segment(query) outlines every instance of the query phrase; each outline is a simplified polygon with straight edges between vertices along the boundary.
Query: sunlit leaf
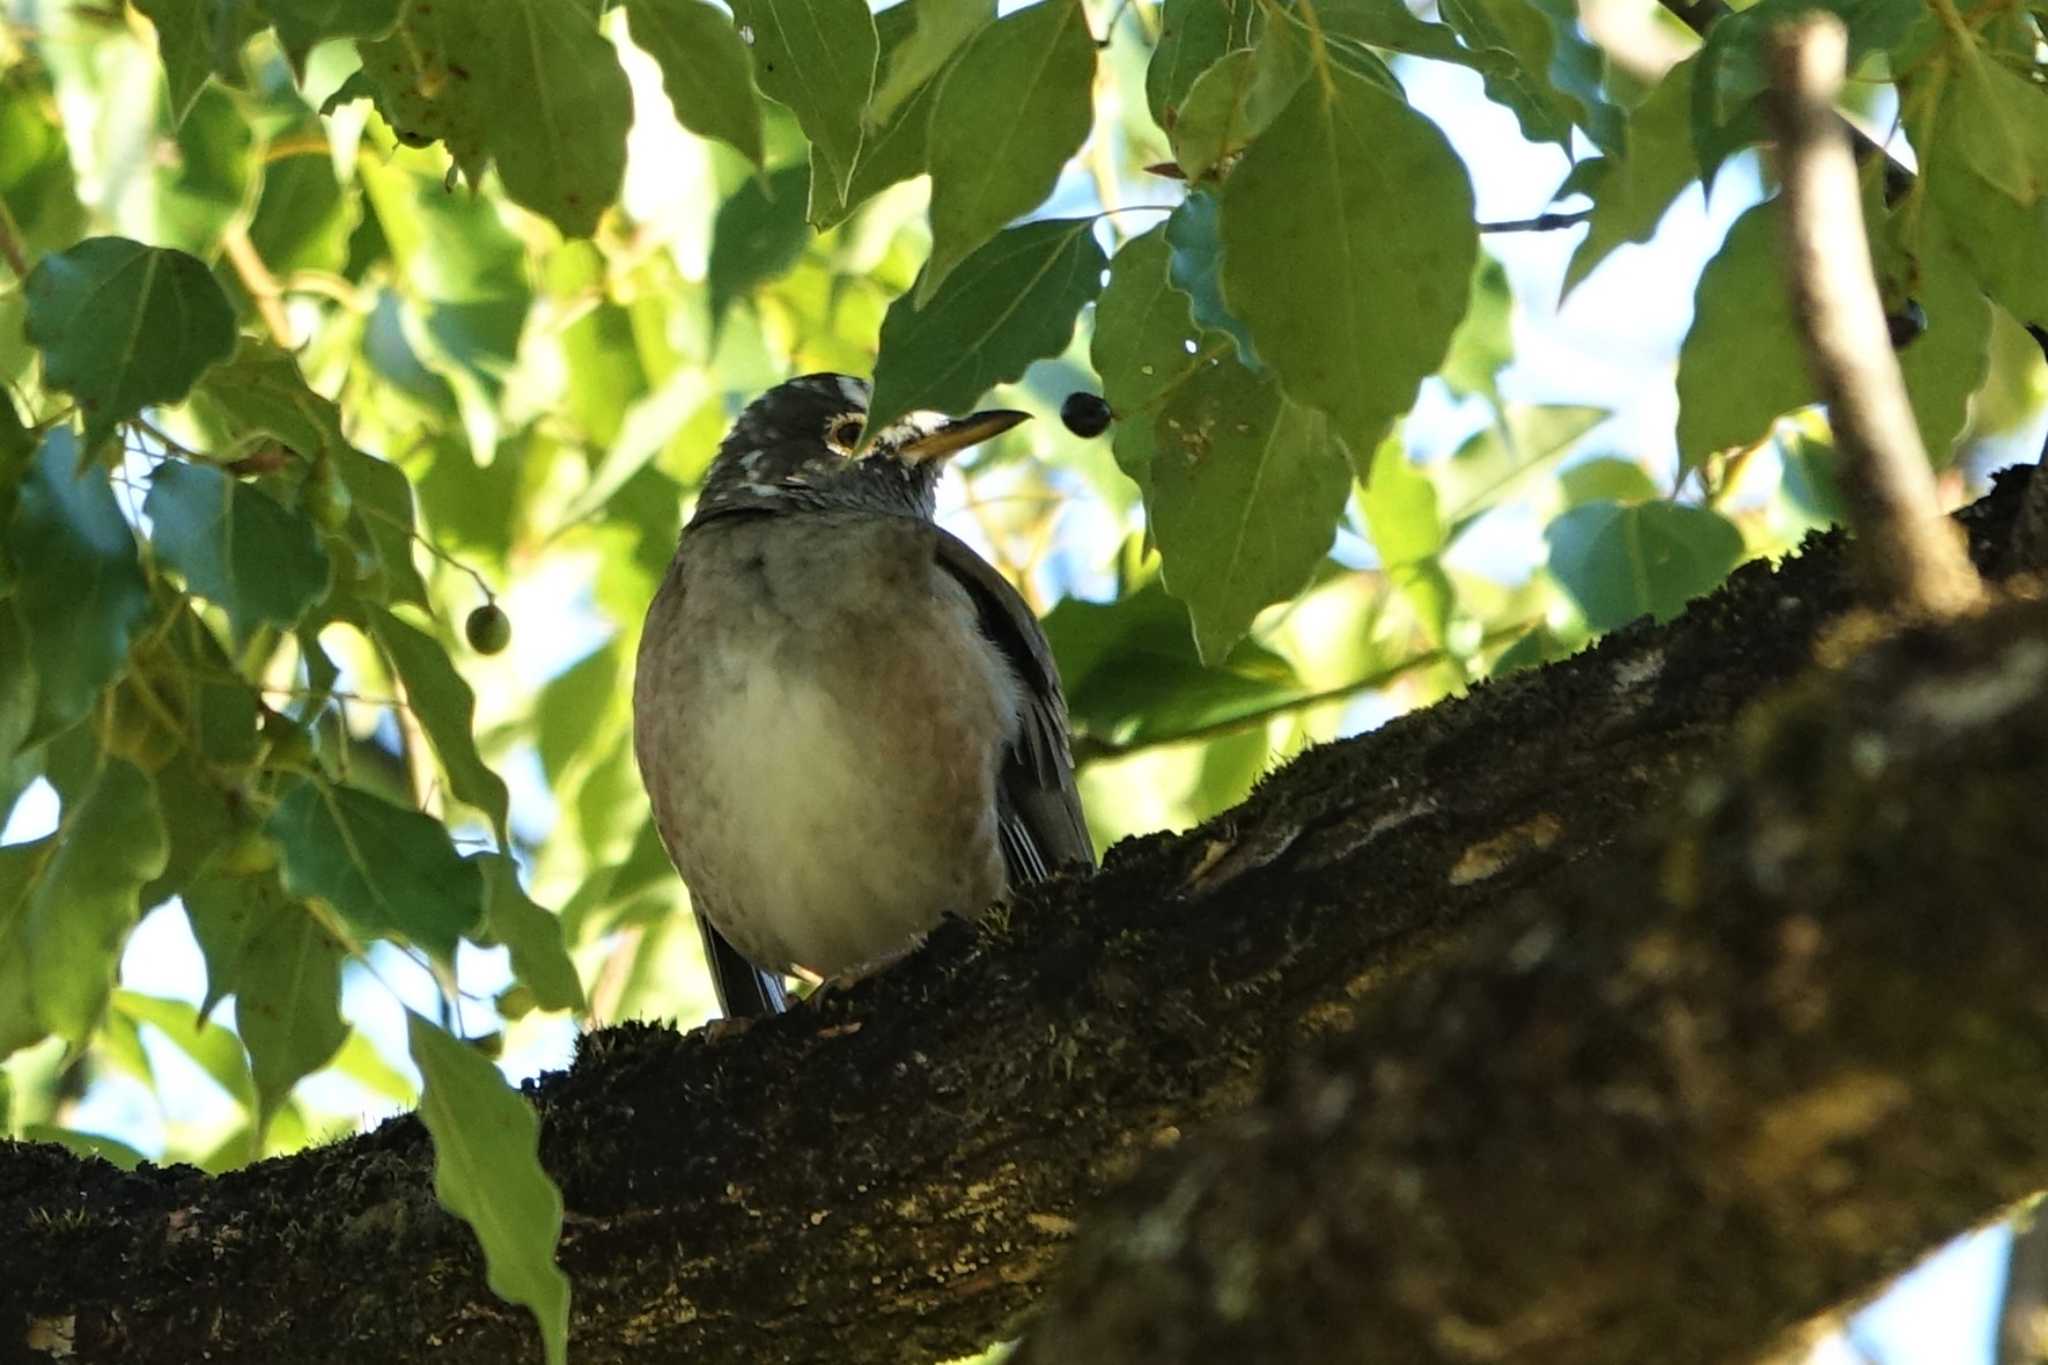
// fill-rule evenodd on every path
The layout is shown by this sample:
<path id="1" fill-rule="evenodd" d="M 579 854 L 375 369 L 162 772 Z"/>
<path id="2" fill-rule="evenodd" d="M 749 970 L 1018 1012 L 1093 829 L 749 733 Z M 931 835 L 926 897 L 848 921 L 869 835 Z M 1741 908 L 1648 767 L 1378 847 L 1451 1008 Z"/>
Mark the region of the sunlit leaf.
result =
<path id="1" fill-rule="evenodd" d="M 1205 357 L 1231 346 L 1225 337 L 1205 338 L 1191 320 L 1189 298 L 1168 282 L 1169 250 L 1163 223 L 1124 244 L 1110 263 L 1110 279 L 1097 306 L 1091 356 L 1103 385 L 1103 395 L 1117 415 L 1112 434 L 1118 468 L 1141 486 L 1149 486 L 1156 445 L 1155 429 L 1159 410 L 1168 395 L 1200 368 Z M 1199 337 L 1205 344 L 1202 355 L 1197 355 Z"/>
<path id="2" fill-rule="evenodd" d="M 1335 69 L 1327 81 L 1307 80 L 1278 119 L 1250 148 L 1223 187 L 1223 286 L 1231 311 L 1246 321 L 1264 362 L 1276 371 L 1290 398 L 1327 412 L 1337 433 L 1358 445 L 1375 443 L 1386 423 L 1410 407 L 1420 380 L 1437 369 L 1466 304 L 1477 247 L 1470 186 L 1462 164 L 1434 125 L 1363 77 Z"/>
<path id="3" fill-rule="evenodd" d="M 932 179 L 932 250 L 915 292 L 920 305 L 930 301 L 950 274 L 1011 220 L 1038 205 L 1053 188 L 1063 165 L 1081 146 L 1093 122 L 1092 89 L 1096 50 L 1080 0 L 1044 0 L 986 26 L 960 55 L 945 77 L 932 111 L 926 158 Z"/>
<path id="4" fill-rule="evenodd" d="M 993 384 L 1018 379 L 1032 361 L 1062 352 L 1070 340 L 1078 311 L 1099 292 L 1106 259 L 1095 241 L 1090 219 L 1049 219 L 1004 232 L 974 253 L 920 308 L 906 295 L 893 302 L 883 322 L 870 411 L 870 428 L 879 429 L 914 409 L 962 412 Z"/>
<path id="5" fill-rule="evenodd" d="M 96 451 L 119 423 L 135 417 L 146 405 L 181 399 L 207 366 L 230 355 L 235 345 L 234 313 L 205 264 L 182 252 L 146 246 L 124 238 L 94 236 L 63 252 L 44 257 L 26 281 L 28 339 L 43 352 L 45 381 L 76 396 L 85 415 L 86 451 Z"/>
<path id="6" fill-rule="evenodd" d="M 313 916 L 299 906 L 279 902 L 248 941 L 241 960 L 241 975 L 236 992 L 236 1023 L 247 1048 L 258 1105 L 258 1132 L 276 1114 L 299 1080 L 329 1063 L 349 1032 L 340 1015 L 342 951 Z"/>
<path id="7" fill-rule="evenodd" d="M 1160 32 L 1146 75 L 1146 96 L 1154 121 L 1169 132 L 1177 120 L 1179 107 L 1201 75 L 1230 51 L 1254 45 L 1259 8 L 1255 0 L 1167 0 L 1160 10 Z"/>
<path id="8" fill-rule="evenodd" d="M 475 695 L 455 668 L 444 646 L 436 639 L 385 610 L 371 606 L 365 615 L 370 631 L 386 651 L 404 691 L 407 704 L 434 747 L 456 797 L 485 813 L 503 838 L 507 813 L 507 791 L 504 782 L 482 762 L 473 733 Z"/>
<path id="9" fill-rule="evenodd" d="M 1564 277 L 1563 292 L 1567 294 L 1620 244 L 1648 242 L 1669 206 L 1694 179 L 1695 169 L 1691 153 L 1690 120 L 1695 62 L 1689 58 L 1671 69 L 1638 107 L 1629 112 L 1619 148 L 1603 160 L 1606 170 L 1592 190 L 1593 210 L 1588 232 L 1574 251 Z"/>
<path id="10" fill-rule="evenodd" d="M 165 836 L 153 786 L 141 771 L 120 758 L 106 758 L 84 797 L 65 810 L 53 851 L 31 881 L 20 925 L 36 1019 L 48 1031 L 75 1042 L 83 1041 L 92 1031 L 107 1003 L 123 943 L 138 918 L 140 887 L 162 870 L 166 853 Z"/>
<path id="11" fill-rule="evenodd" d="M 155 471 L 143 509 L 151 521 L 151 543 L 162 562 L 183 575 L 190 589 L 224 608 L 239 643 L 263 621 L 290 628 L 328 588 L 332 568 L 314 525 L 302 511 L 286 508 L 256 486 L 245 484 L 210 466 L 168 460 Z"/>
<path id="12" fill-rule="evenodd" d="M 1197 648 L 1204 662 L 1220 662 L 1247 631 L 1260 608 L 1297 593 L 1326 554 L 1341 516 L 1352 477 L 1343 450 L 1322 414 L 1286 399 L 1271 375 L 1257 376 L 1229 358 L 1209 362 L 1165 400 L 1158 417 L 1146 507 L 1161 555 L 1166 589 L 1189 606 Z"/>
<path id="13" fill-rule="evenodd" d="M 489 1287 L 501 1298 L 530 1308 L 539 1322 L 548 1365 L 566 1365 L 570 1289 L 553 1258 L 563 1222 L 560 1191 L 539 1164 L 538 1123 L 530 1106 L 510 1087 L 490 1060 L 415 1013 L 407 1012 L 409 1050 L 425 1081 L 418 1111 L 435 1143 L 435 1193 L 444 1206 L 471 1225 L 484 1252 Z"/>
<path id="14" fill-rule="evenodd" d="M 415 560 L 413 493 L 405 473 L 394 465 L 343 444 L 332 453 L 338 472 L 350 491 L 354 503 L 347 534 L 352 543 L 373 555 L 384 574 L 382 600 L 389 603 L 406 602 L 424 606 L 428 597 Z"/>
<path id="15" fill-rule="evenodd" d="M 80 470 L 77 445 L 68 427 L 51 428 L 20 490 L 8 536 L 9 551 L 17 563 L 37 570 L 23 576 L 12 597 L 28 659 L 37 680 L 35 720 L 25 740 L 46 738 L 78 721 L 123 667 L 131 639 L 148 612 L 148 594 L 131 528 L 122 516 L 104 472 L 95 466 Z"/>
<path id="16" fill-rule="evenodd" d="M 1554 520 L 1547 529 L 1550 572 L 1579 605 L 1596 630 L 1613 630 L 1646 613 L 1663 620 L 1677 614 L 1690 599 L 1715 587 L 1743 555 L 1741 533 L 1717 512 L 1667 501 L 1629 505 L 1595 501 L 1575 508 Z"/>
<path id="17" fill-rule="evenodd" d="M 265 0 L 265 7 L 276 28 L 282 46 L 302 76 L 307 56 L 317 42 L 339 38 L 379 38 L 395 27 L 402 6 L 401 0 Z"/>
<path id="18" fill-rule="evenodd" d="M 632 119 L 631 92 L 614 46 L 597 30 L 588 11 L 560 0 L 495 0 L 489 22 L 495 40 L 481 73 L 488 96 L 489 143 L 510 199 L 548 218 L 567 236 L 589 236 L 595 229 L 600 215 L 617 197 L 624 175 L 626 130 Z"/>
<path id="19" fill-rule="evenodd" d="M 83 229 L 85 220 L 63 127 L 55 119 L 55 102 L 47 74 L 31 62 L 16 62 L 0 72 L 0 198 L 13 218 L 25 249 L 32 255 L 72 243 Z M 7 377 L 5 365 L 0 365 L 0 378 Z"/>
<path id="20" fill-rule="evenodd" d="M 231 1098 L 253 1112 L 256 1106 L 256 1094 L 242 1040 L 232 1031 L 219 1024 L 208 1022 L 186 1001 L 121 989 L 112 994 L 112 1007 L 137 1024 L 151 1024 L 201 1068 Z"/>
<path id="21" fill-rule="evenodd" d="M 518 865 L 503 854 L 480 857 L 483 870 L 486 916 L 491 935 L 509 949 L 516 978 L 531 990 L 536 1006 L 550 1010 L 583 1010 L 585 1001 L 579 975 L 565 948 L 561 919 L 532 901 L 520 883 Z"/>
<path id="22" fill-rule="evenodd" d="M 755 81 L 763 93 L 790 108 L 814 148 L 824 157 L 835 190 L 846 191 L 862 141 L 861 116 L 874 88 L 879 50 L 876 22 L 864 0 L 734 0 L 733 12 L 752 48 Z"/>
<path id="23" fill-rule="evenodd" d="M 801 256 L 810 236 L 805 213 L 809 171 L 807 165 L 781 168 L 768 177 L 747 179 L 720 207 L 714 221 L 706 281 L 713 321 L 716 327 L 733 301 L 788 271 Z"/>
<path id="24" fill-rule="evenodd" d="M 248 231 L 249 241 L 274 275 L 303 269 L 339 272 L 347 261 L 349 232 L 354 223 L 355 199 L 342 193 L 321 121 L 308 116 L 271 140 L 265 159 L 260 193 Z"/>
<path id="25" fill-rule="evenodd" d="M 361 791 L 307 780 L 290 788 L 266 826 L 281 848 L 286 889 L 296 896 L 321 898 L 365 936 L 402 936 L 422 946 L 444 963 L 452 962 L 457 938 L 477 927 L 482 915 L 482 884 L 476 868 L 458 855 L 441 823 Z"/>
<path id="26" fill-rule="evenodd" d="M 870 127 L 886 125 L 913 94 L 938 74 L 959 49 L 996 18 L 995 0 L 909 0 L 904 7 L 915 12 L 916 25 L 908 37 L 888 51 L 886 75 L 874 92 L 864 117 Z"/>
<path id="27" fill-rule="evenodd" d="M 1497 376 L 1514 355 L 1512 322 L 1515 305 L 1504 265 L 1495 257 L 1482 253 L 1475 268 L 1470 299 L 1464 316 L 1452 336 L 1440 375 L 1453 391 L 1462 394 L 1480 394 L 1498 401 Z"/>
<path id="28" fill-rule="evenodd" d="M 750 55 L 728 15 L 702 0 L 624 0 L 632 40 L 652 57 L 662 70 L 663 86 L 679 122 L 695 134 L 725 141 L 758 166 L 763 164 L 761 110 L 754 94 Z"/>
<path id="29" fill-rule="evenodd" d="M 1785 283 L 1779 201 L 1773 199 L 1750 209 L 1737 221 L 1700 278 L 1693 325 L 1681 346 L 1677 384 L 1680 404 L 1677 432 L 1681 457 L 1690 467 L 1716 450 L 1748 445 L 1763 437 L 1777 416 L 1820 400 L 1819 389 L 1809 369 Z M 1928 317 L 1927 331 L 1898 356 L 1924 443 L 1936 463 L 1946 463 L 1964 419 L 1967 400 L 1984 376 L 1990 319 L 1987 307 L 1960 264 L 1946 252 L 1930 251 L 1919 261 L 1914 289 Z M 1895 272 L 1906 273 L 1912 263 L 1887 259 Z"/>
<path id="30" fill-rule="evenodd" d="M 217 251 L 223 233 L 244 210 L 259 174 L 255 132 L 232 96 L 217 86 L 202 87 L 185 119 L 176 127 L 171 168 L 154 179 L 156 226 L 152 238 L 156 245 L 178 247 L 205 258 Z"/>

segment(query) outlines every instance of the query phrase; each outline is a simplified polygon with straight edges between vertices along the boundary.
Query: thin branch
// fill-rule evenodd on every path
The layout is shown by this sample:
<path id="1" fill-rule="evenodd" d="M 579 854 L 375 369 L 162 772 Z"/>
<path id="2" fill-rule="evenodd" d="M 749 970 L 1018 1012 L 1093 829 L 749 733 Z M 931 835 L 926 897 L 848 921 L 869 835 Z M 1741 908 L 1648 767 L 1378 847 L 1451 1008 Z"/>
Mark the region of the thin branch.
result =
<path id="1" fill-rule="evenodd" d="M 1547 231 L 1565 229 L 1579 225 L 1589 220 L 1592 215 L 1591 209 L 1566 212 L 1549 212 L 1527 219 L 1477 224 L 1480 233 L 1505 233 Z"/>
<path id="2" fill-rule="evenodd" d="M 1121 757 L 1169 745 L 1212 740 L 1253 728 L 1285 715 L 1383 688 L 1409 672 L 1443 663 L 1456 663 L 1462 657 L 1440 648 L 1413 655 L 1375 673 L 1329 689 L 1297 696 L 1259 709 L 1173 733 L 1119 743 L 1082 734 L 1071 743 L 1076 766 L 1100 760 Z M 1480 650 L 1515 642 L 1536 626 L 1537 622 L 1523 622 L 1491 631 L 1481 637 Z"/>
<path id="3" fill-rule="evenodd" d="M 288 350 L 293 346 L 291 325 L 282 305 L 282 290 L 249 236 L 245 225 L 236 223 L 223 234 L 222 243 L 224 252 L 276 344 Z"/>
<path id="4" fill-rule="evenodd" d="M 1844 77 L 1848 34 L 1838 19 L 1820 14 L 1777 28 L 1768 44 L 1774 91 L 1768 104 L 1779 140 L 1789 283 L 1810 365 L 1819 382 L 1844 459 L 1843 478 L 1867 583 L 1887 606 L 1938 617 L 1967 609 L 1980 600 L 1983 590 L 1954 526 L 1940 513 L 1936 488 L 1894 353 L 1867 248 L 1855 164 L 1832 100 Z"/>
<path id="5" fill-rule="evenodd" d="M 0 198 L 0 259 L 4 259 L 17 278 L 26 281 L 31 269 L 24 239 L 4 200 Z"/>

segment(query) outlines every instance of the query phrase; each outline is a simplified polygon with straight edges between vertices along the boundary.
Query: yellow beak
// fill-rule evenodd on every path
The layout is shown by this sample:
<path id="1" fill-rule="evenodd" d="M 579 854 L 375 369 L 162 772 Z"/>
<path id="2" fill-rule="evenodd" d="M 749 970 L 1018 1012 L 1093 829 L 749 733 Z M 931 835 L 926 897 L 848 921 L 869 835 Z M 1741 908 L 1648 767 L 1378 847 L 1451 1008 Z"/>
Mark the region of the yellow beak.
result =
<path id="1" fill-rule="evenodd" d="M 988 440 L 1029 419 L 1030 414 L 1013 410 L 988 410 L 950 421 L 934 430 L 897 448 L 894 453 L 908 464 L 919 464 L 945 458 L 957 452 Z"/>

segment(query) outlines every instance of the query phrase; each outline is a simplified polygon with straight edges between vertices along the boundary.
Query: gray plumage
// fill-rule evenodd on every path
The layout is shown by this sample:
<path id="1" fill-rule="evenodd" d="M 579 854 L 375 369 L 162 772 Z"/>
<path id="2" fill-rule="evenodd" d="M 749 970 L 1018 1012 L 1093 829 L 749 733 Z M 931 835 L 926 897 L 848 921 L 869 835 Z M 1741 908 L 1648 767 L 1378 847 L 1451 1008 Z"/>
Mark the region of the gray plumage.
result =
<path id="1" fill-rule="evenodd" d="M 935 487 L 945 456 L 1022 419 L 1021 414 L 987 413 L 956 421 L 920 413 L 875 436 L 871 450 L 854 459 L 868 386 L 843 375 L 809 375 L 779 386 L 747 408 L 720 449 L 683 540 L 648 613 L 634 686 L 635 747 L 661 836 L 691 892 L 723 1009 L 734 1016 L 781 1009 L 781 973 L 798 966 L 825 976 L 871 971 L 910 950 L 944 914 L 976 916 L 1011 888 L 1093 859 L 1072 772 L 1064 701 L 1045 637 L 1021 596 L 973 550 L 932 522 Z"/>

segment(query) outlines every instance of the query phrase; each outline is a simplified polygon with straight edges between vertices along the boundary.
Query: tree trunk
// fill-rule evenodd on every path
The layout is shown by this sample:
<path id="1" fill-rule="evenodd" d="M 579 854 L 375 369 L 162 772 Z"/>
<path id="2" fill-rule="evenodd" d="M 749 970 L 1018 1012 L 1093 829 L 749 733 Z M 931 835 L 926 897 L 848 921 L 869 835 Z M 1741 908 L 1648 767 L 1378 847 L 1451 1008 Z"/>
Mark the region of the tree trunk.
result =
<path id="1" fill-rule="evenodd" d="M 951 926 L 888 974 L 733 1037 L 634 1024 L 589 1036 L 573 1069 L 534 1083 L 547 1166 L 564 1188 L 574 1359 L 869 1362 L 945 1359 L 1020 1329 L 1085 1213 L 1154 1151 L 1183 1147 L 1116 1207 L 1164 1190 L 1168 1213 L 1083 1242 L 1083 1277 L 1190 1258 L 1199 1290 L 1062 1291 L 1059 1333 L 1134 1322 L 1140 1337 L 1048 1335 L 1033 1350 L 1093 1342 L 1068 1360 L 1161 1360 L 1251 1321 L 1278 1360 L 1287 1312 L 1328 1314 L 1345 1348 L 1382 1359 L 1723 1359 L 1876 1282 L 1937 1241 L 2048 1181 L 2040 903 L 2048 713 L 2023 648 L 2044 630 L 2039 609 L 1892 649 L 1877 677 L 1824 678 L 1774 726 L 1768 787 L 1705 774 L 1746 704 L 1799 674 L 1849 597 L 1839 536 L 1778 567 L 1752 565 L 1674 624 L 1630 626 L 1586 653 L 1302 756 L 1235 810 L 1190 833 L 1128 841 L 1093 879 L 1056 881 L 978 927 Z M 189 1168 L 124 1173 L 44 1146 L 1 1148 L 0 1359 L 221 1362 L 538 1359 L 531 1321 L 488 1294 L 469 1232 L 434 1205 L 426 1134 L 410 1117 L 347 1141 L 210 1180 Z M 1887 678 L 1924 710 L 1958 697 L 1955 763 L 1885 726 Z M 1966 513 L 1980 564 L 2004 549 L 2023 477 Z M 1692 812 L 1665 844 L 1626 841 L 1643 815 L 1685 792 Z M 1284 1255 L 1203 1243 L 1209 1224 L 1293 1238 Z M 1266 1093 L 1274 1102 L 1199 1142 L 1181 1135 Z"/>

